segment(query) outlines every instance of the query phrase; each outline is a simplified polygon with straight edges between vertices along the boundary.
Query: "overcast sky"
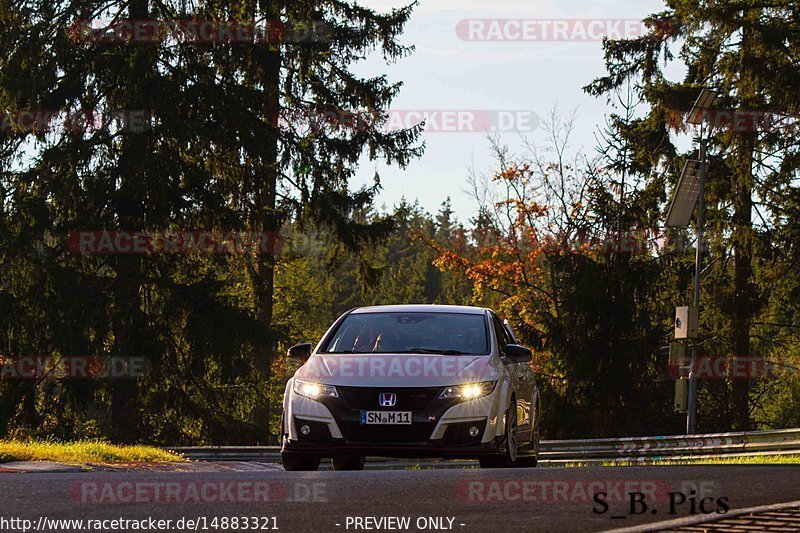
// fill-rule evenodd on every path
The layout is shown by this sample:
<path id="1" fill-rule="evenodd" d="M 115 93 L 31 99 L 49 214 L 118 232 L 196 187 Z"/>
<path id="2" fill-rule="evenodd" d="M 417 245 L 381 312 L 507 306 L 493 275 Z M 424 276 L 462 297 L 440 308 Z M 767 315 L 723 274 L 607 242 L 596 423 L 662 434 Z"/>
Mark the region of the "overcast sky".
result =
<path id="1" fill-rule="evenodd" d="M 400 41 L 417 49 L 411 56 L 388 68 L 375 58 L 358 67 L 359 74 L 387 73 L 392 81 L 404 81 L 404 86 L 393 107 L 396 121 L 415 119 L 400 111 L 460 110 L 470 112 L 460 116 L 463 129 L 469 129 L 470 118 L 475 119 L 473 129 L 481 129 L 484 123 L 500 125 L 514 117 L 534 140 L 543 132 L 536 127 L 536 117 L 544 117 L 555 104 L 565 113 L 577 109 L 578 117 L 573 150 L 595 151 L 594 135 L 610 108 L 604 99 L 591 98 L 581 89 L 604 71 L 601 43 L 597 40 L 581 40 L 584 33 L 590 39 L 602 29 L 632 33 L 637 29 L 629 23 L 665 8 L 661 0 L 421 0 Z M 434 212 L 449 195 L 460 220 L 465 221 L 475 213 L 475 203 L 467 191 L 467 167 L 474 166 L 478 171 L 492 172 L 494 162 L 485 133 L 427 131 L 423 137 L 427 145 L 426 154 L 404 171 L 366 160 L 362 162 L 359 177 L 362 183 L 370 182 L 376 168 L 381 173 L 383 189 L 377 202 L 390 208 L 403 197 L 412 201 L 417 199 L 424 208 Z M 390 0 L 360 0 L 363 5 L 384 10 L 407 3 Z M 459 117 L 443 116 L 434 121 L 440 129 L 457 128 Z M 517 151 L 520 145 L 518 132 L 501 133 L 501 139 Z M 506 39 L 528 38 L 524 40 L 494 40 L 499 37 Z M 499 18 L 515 22 L 490 22 Z M 450 118 L 456 122 L 446 123 L 442 118 Z M 516 112 L 499 114 L 495 111 Z"/>

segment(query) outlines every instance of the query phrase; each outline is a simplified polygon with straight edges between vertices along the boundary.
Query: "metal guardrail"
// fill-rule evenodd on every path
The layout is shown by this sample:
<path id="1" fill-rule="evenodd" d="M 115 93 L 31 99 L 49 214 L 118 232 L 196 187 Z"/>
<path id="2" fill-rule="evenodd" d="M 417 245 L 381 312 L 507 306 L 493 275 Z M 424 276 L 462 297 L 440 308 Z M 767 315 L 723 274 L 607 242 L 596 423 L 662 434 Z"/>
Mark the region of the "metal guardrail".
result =
<path id="1" fill-rule="evenodd" d="M 553 464 L 564 463 L 634 462 L 656 461 L 664 459 L 686 459 L 710 457 L 727 457 L 800 453 L 800 428 L 780 430 L 708 434 L 685 436 L 664 436 L 542 441 L 540 445 L 540 462 Z M 280 462 L 279 447 L 220 446 L 216 447 L 172 447 L 168 449 L 182 454 L 188 458 L 198 460 Z"/>
<path id="2" fill-rule="evenodd" d="M 167 447 L 168 450 L 173 451 L 193 460 L 222 461 L 247 461 L 280 462 L 280 448 L 276 446 L 208 446 L 206 447 Z"/>
<path id="3" fill-rule="evenodd" d="M 783 453 L 792 452 L 800 454 L 800 429 L 748 432 L 740 432 L 694 435 L 638 437 L 576 440 L 546 441 L 542 443 L 542 457 L 546 459 L 569 461 L 594 460 L 641 461 L 668 458 L 702 456 L 721 456 L 752 455 L 764 452 Z"/>

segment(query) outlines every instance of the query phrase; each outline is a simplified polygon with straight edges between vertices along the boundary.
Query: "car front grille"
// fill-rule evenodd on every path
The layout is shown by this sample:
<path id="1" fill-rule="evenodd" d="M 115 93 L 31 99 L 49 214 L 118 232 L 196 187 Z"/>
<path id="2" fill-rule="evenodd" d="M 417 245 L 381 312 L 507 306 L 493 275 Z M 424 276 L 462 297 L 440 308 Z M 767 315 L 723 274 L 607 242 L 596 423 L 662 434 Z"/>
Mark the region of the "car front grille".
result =
<path id="1" fill-rule="evenodd" d="M 388 392 L 396 394 L 397 398 L 396 405 L 385 409 L 403 411 L 421 411 L 428 407 L 432 401 L 436 400 L 444 387 L 426 388 L 370 388 L 348 387 L 336 387 L 348 408 L 356 410 L 378 410 L 383 409 L 378 402 L 379 394 Z"/>
<path id="2" fill-rule="evenodd" d="M 329 408 L 345 440 L 356 443 L 397 444 L 426 443 L 430 439 L 438 421 L 448 408 L 458 402 L 452 399 L 438 399 L 444 387 L 413 388 L 371 387 L 347 387 L 337 386 L 339 398 L 326 398 L 319 400 Z M 360 411 L 412 411 L 412 424 L 404 425 L 361 425 L 360 420 Z M 383 393 L 392 393 L 396 395 L 396 405 L 389 407 L 380 407 L 379 396 Z"/>
<path id="3" fill-rule="evenodd" d="M 362 425 L 357 421 L 355 422 L 343 422 L 340 426 L 343 436 L 347 440 L 354 443 L 378 443 L 382 444 L 395 443 L 424 443 L 430 438 L 436 423 L 414 423 L 410 425 Z"/>

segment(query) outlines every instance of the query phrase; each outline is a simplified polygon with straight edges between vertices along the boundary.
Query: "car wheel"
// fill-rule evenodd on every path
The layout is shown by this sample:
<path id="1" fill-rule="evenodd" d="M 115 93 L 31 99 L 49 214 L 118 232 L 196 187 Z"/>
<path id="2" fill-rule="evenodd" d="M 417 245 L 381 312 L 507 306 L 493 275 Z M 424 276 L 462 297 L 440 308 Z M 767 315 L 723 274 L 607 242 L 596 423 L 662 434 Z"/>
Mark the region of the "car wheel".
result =
<path id="1" fill-rule="evenodd" d="M 506 422 L 505 426 L 506 432 L 506 448 L 503 454 L 485 456 L 479 458 L 480 468 L 502 468 L 513 467 L 517 465 L 518 440 L 517 435 L 517 414 L 515 402 L 512 402 L 506 414 Z"/>
<path id="2" fill-rule="evenodd" d="M 320 457 L 287 453 L 281 453 L 282 462 L 285 471 L 316 471 L 319 467 L 321 461 Z"/>
<path id="3" fill-rule="evenodd" d="M 525 467 L 536 467 L 538 463 L 540 440 L 540 409 L 537 401 L 533 417 L 533 430 L 531 438 L 531 447 L 533 450 L 533 455 L 528 455 L 519 457 L 518 460 L 519 465 Z"/>
<path id="4" fill-rule="evenodd" d="M 332 462 L 334 470 L 363 470 L 365 462 L 365 457 L 356 455 L 341 455 L 332 457 Z"/>

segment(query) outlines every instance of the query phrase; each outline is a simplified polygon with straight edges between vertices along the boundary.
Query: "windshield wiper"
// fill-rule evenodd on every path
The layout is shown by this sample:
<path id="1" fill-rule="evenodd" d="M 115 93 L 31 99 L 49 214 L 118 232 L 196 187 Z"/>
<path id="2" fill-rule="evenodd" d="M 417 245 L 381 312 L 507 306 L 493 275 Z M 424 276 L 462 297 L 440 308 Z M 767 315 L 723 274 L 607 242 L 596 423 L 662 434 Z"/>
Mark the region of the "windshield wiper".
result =
<path id="1" fill-rule="evenodd" d="M 449 349 L 445 350 L 436 349 L 420 348 L 413 348 L 407 351 L 413 353 L 426 353 L 430 354 L 453 355 L 468 355 L 463 352 L 456 350 Z"/>

